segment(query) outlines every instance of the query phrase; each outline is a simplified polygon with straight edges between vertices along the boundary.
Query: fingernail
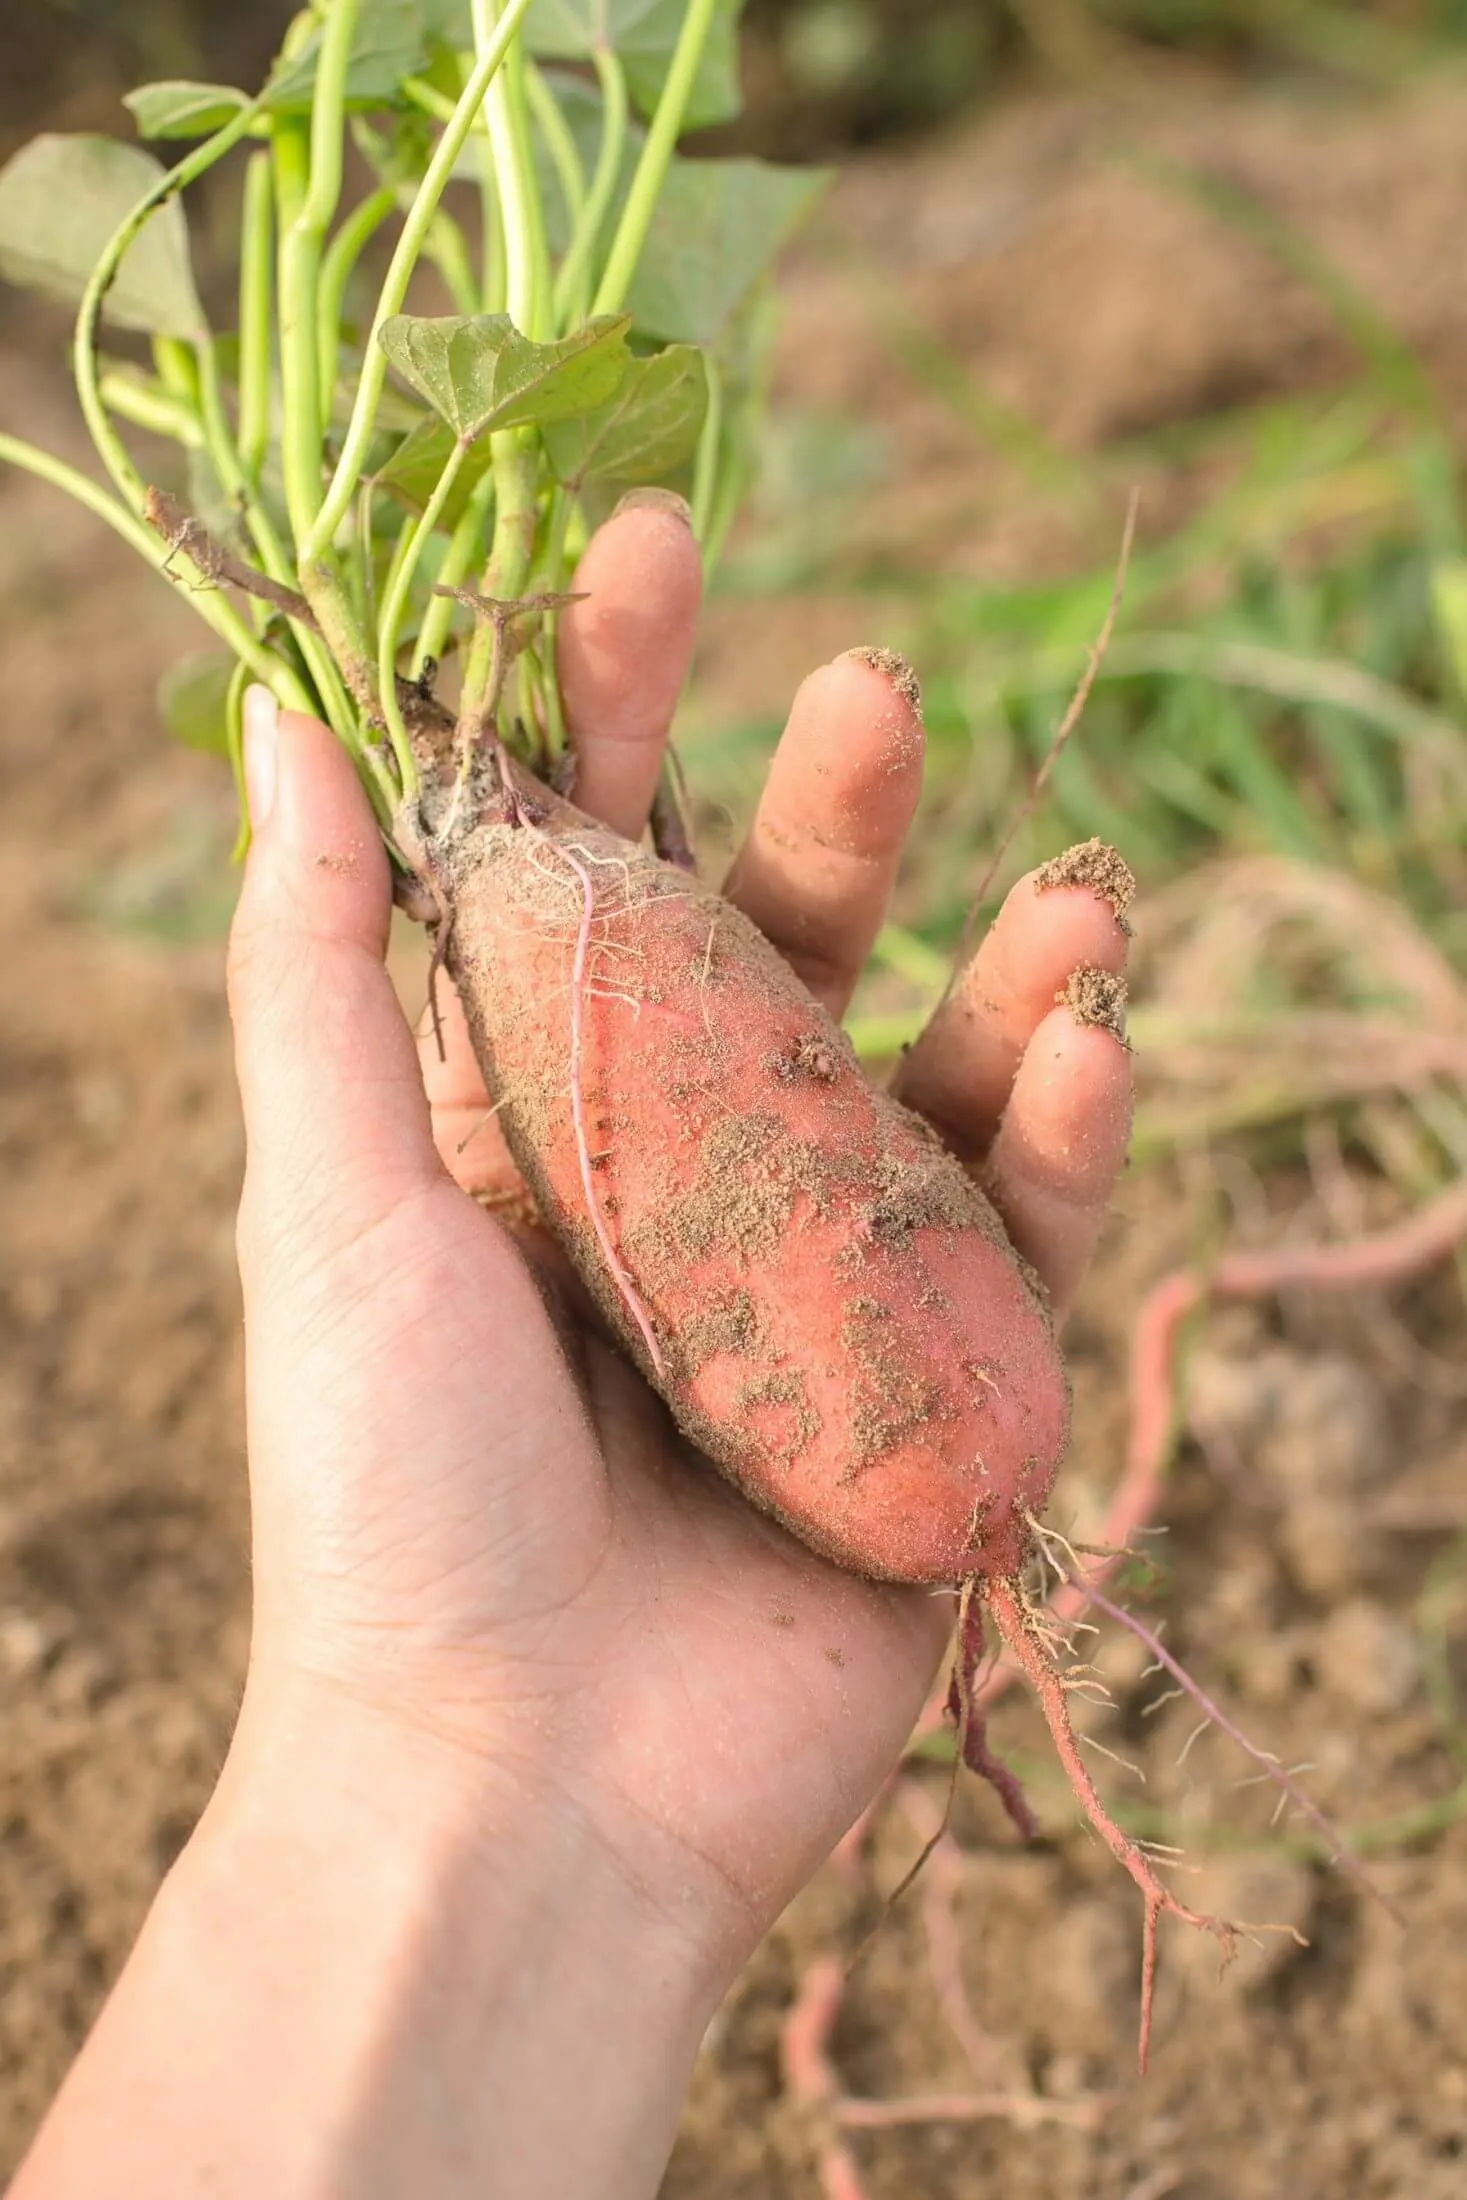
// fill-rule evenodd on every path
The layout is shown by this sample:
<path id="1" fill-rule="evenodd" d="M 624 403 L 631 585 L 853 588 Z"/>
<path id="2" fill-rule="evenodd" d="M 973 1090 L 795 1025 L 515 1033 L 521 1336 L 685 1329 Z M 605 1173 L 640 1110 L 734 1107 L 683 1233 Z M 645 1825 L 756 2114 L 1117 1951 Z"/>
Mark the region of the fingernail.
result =
<path id="1" fill-rule="evenodd" d="M 883 647 L 862 645 L 842 653 L 849 658 L 883 675 L 920 720 L 922 713 L 922 691 L 919 679 L 909 660 L 896 651 Z"/>
<path id="2" fill-rule="evenodd" d="M 253 685 L 246 690 L 243 706 L 243 762 L 251 826 L 257 833 L 269 817 L 275 799 L 277 774 L 279 707 L 271 691 L 261 685 Z"/>
<path id="3" fill-rule="evenodd" d="M 693 522 L 692 510 L 686 499 L 676 492 L 666 488 L 648 486 L 633 488 L 620 499 L 614 509 L 612 516 L 616 517 L 626 512 L 645 509 L 664 512 L 680 521 L 691 530 Z"/>

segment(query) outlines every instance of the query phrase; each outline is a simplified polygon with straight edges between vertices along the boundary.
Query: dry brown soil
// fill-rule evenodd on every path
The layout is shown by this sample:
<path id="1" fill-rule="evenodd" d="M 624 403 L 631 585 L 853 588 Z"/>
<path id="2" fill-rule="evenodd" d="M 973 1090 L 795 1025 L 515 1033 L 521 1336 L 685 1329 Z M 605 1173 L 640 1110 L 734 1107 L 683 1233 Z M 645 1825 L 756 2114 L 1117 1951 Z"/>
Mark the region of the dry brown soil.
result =
<path id="1" fill-rule="evenodd" d="M 249 1597 L 232 1220 L 242 1155 L 221 994 L 218 863 L 230 826 L 216 769 L 165 747 L 154 718 L 153 678 L 189 634 L 188 611 L 40 488 L 0 481 L 0 598 L 5 674 L 0 736 L 0 2068 L 0 2175 L 17 2157 L 205 1796 L 226 1748 L 245 1654 Z M 1394 1303 L 1435 1354 L 1404 1380 L 1371 1309 L 1299 1303 L 1214 1326 L 1196 1368 L 1194 1426 L 1168 1501 L 1163 1601 L 1172 1639 L 1349 1825 L 1444 1806 L 1410 1839 L 1386 1829 L 1375 1869 L 1406 1917 L 1403 1931 L 1328 1871 L 1268 1839 L 1269 1805 L 1213 1736 L 1177 1764 L 1190 1722 L 1176 1705 L 1145 1721 L 1149 1691 L 1122 1645 L 1100 1651 L 1122 1709 L 1097 1735 L 1147 1767 L 1145 1791 L 1101 1758 L 1110 1793 L 1160 1810 L 1202 1869 L 1189 1897 L 1304 1929 L 1311 1945 L 1251 1945 L 1221 1986 L 1209 1949 L 1169 1932 L 1153 2075 L 1132 2076 L 1139 1916 L 1131 1887 L 1073 1822 L 1026 1704 L 1005 1704 L 995 1738 L 1034 1770 L 1046 1840 L 1022 1855 L 986 1794 L 960 1797 L 962 1970 L 1002 2074 L 1059 2100 L 1115 2091 L 1099 2131 L 937 2124 L 858 2140 L 869 2200 L 1039 2200 L 1447 2200 L 1467 2189 L 1467 1828 L 1443 1805 L 1459 1779 L 1423 1670 L 1416 1615 L 1429 1575 L 1465 1524 L 1461 1303 L 1440 1279 Z M 1075 446 L 1238 394 L 1325 380 L 1346 362 L 1311 301 L 1110 158 L 1119 122 L 1066 107 L 1026 111 L 971 142 L 854 175 L 827 221 L 905 267 L 949 337 Z M 1447 87 L 1383 118 L 1201 100 L 1190 129 L 1323 232 L 1440 364 L 1460 359 L 1467 321 L 1458 250 L 1467 191 L 1467 105 Z M 777 2034 L 800 1971 L 821 1950 L 851 1951 L 917 1844 L 892 1807 L 854 1884 L 828 1872 L 773 1933 L 709 2039 L 666 2188 L 668 2200 L 801 2200 L 818 2192 L 812 2125 L 781 2098 Z M 1081 1434 L 1056 1517 L 1089 1520 L 1122 1455 L 1124 1344 L 1141 1291 L 1192 1242 L 1178 1185 L 1132 1181 L 1073 1332 Z M 973 2084 L 935 1999 L 917 1900 L 889 1924 L 850 1991 L 835 2046 L 846 2085 L 878 2098 Z M 980 571 L 1064 562 L 1067 543 L 944 441 L 949 429 L 893 376 L 881 399 L 913 469 L 901 509 L 914 541 Z M 807 254 L 786 387 L 859 408 L 861 299 Z M 703 671 L 708 709 L 739 710 L 826 645 L 819 616 L 778 618 L 752 676 L 745 609 L 715 614 Z M 0 417 L 47 441 L 75 437 L 31 321 L 11 319 L 0 374 Z M 870 640 L 833 604 L 830 644 Z M 1298 1188 L 1278 1184 L 1261 1197 L 1283 1212 Z"/>

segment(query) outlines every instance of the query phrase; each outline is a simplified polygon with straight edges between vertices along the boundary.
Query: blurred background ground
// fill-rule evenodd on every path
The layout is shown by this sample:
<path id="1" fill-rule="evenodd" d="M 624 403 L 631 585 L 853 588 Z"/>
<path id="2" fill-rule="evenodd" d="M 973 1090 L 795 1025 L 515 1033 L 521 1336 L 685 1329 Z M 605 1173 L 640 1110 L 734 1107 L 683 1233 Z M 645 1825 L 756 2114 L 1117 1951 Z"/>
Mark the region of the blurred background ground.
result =
<path id="1" fill-rule="evenodd" d="M 1440 1197 L 1466 1163 L 1467 538 L 1460 481 L 1467 384 L 1467 9 L 1450 5 L 1038 0 L 755 0 L 749 11 L 747 140 L 784 158 L 839 155 L 845 173 L 789 258 L 773 418 L 758 493 L 712 600 L 685 736 L 711 845 L 728 843 L 793 683 L 818 657 L 873 639 L 909 649 L 926 679 L 933 769 L 918 845 L 855 1026 L 873 1052 L 895 1048 L 933 995 L 993 834 L 1041 751 L 1105 607 L 1127 490 L 1142 490 L 1141 540 L 1120 632 L 1078 741 L 1009 870 L 1091 831 L 1117 839 L 1141 873 L 1138 1155 L 1074 1332 L 1079 1434 L 1054 1517 L 1091 1525 L 1125 1453 L 1127 1348 L 1148 1287 L 1219 1247 L 1347 1238 Z M 1169 1935 L 1153 2075 L 1132 2077 L 1139 1925 L 1133 1891 L 1076 1825 L 1028 1706 L 1007 1700 L 995 1736 L 1030 1776 L 1046 1839 L 1020 1855 L 986 1795 L 960 1794 L 959 1963 L 988 2043 L 977 2079 L 941 2001 L 921 1894 L 896 1913 L 848 1992 L 833 2045 L 846 2087 L 881 2100 L 994 2085 L 1039 2093 L 1055 2123 L 924 2121 L 855 2139 L 867 2199 L 1048 2200 L 1447 2200 L 1467 2176 L 1467 2022 L 1456 1956 L 1467 1928 L 1467 1423 L 1462 1268 L 1448 1258 L 1404 1288 L 1219 1311 L 1196 1329 L 1149 1610 L 1262 1744 L 1298 1764 L 1406 1916 L 1404 1932 L 1336 1877 L 1212 1734 L 1179 1759 L 1191 1725 L 1110 1641 L 1098 1652 L 1117 1701 L 1093 1732 L 1148 1774 L 1099 1763 L 1114 1802 L 1200 1867 L 1188 1899 L 1300 1926 L 1311 1945 L 1251 1948 L 1220 1986 L 1210 1950 Z M 244 1663 L 248 1606 L 232 1216 L 242 1156 L 219 985 L 230 809 L 216 766 L 164 745 L 153 686 L 190 637 L 188 611 L 46 489 L 0 479 L 0 846 L 0 2176 L 47 2100 L 220 1764 Z M 709 2039 L 666 2188 L 670 2200 L 798 2200 L 820 2192 L 818 2121 L 783 2097 L 779 2025 L 813 1958 L 852 1952 L 915 1851 L 945 1768 L 921 1761 L 852 1875 L 830 1870 L 780 1925 Z M 283 10 L 15 0 L 0 112 L 7 147 L 36 126 L 116 127 L 115 92 L 144 74 L 246 75 L 267 59 Z M 79 458 L 57 317 L 0 294 L 0 421 Z"/>

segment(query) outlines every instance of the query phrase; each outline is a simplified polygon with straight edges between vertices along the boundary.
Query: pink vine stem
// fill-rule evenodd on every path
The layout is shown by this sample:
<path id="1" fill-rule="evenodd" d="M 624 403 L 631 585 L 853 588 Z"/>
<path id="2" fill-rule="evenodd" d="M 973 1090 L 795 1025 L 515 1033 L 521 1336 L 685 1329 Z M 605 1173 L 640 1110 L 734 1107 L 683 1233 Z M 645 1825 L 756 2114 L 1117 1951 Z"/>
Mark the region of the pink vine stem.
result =
<path id="1" fill-rule="evenodd" d="M 1108 2104 L 1094 2095 L 1074 2101 L 1050 2100 L 1036 2093 L 983 2092 L 916 2095 L 885 2100 L 845 2094 L 830 2052 L 830 2041 L 843 2001 L 846 1981 L 837 1957 L 816 1957 L 803 1974 L 781 2031 L 781 2070 L 788 2096 L 812 2113 L 818 2132 L 816 2163 L 822 2200 L 866 2200 L 866 2190 L 843 2134 L 852 2130 L 885 2130 L 922 2125 L 1003 2120 L 1027 2129 L 1050 2124 L 1090 2131 L 1097 2129 Z"/>

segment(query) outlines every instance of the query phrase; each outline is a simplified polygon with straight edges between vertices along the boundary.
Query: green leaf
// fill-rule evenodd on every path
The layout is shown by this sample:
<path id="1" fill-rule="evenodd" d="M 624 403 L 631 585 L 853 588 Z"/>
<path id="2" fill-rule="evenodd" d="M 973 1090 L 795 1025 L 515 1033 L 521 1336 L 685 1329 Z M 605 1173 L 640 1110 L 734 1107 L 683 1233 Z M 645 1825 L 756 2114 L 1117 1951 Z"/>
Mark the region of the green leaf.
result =
<path id="1" fill-rule="evenodd" d="M 674 160 L 653 218 L 629 300 L 635 326 L 650 335 L 708 345 L 767 269 L 828 180 L 827 170 L 777 168 L 754 159 L 710 161 Z"/>
<path id="2" fill-rule="evenodd" d="M 377 486 L 419 514 L 426 509 L 458 441 L 452 430 L 437 418 L 429 417 L 405 439 L 375 478 Z M 472 447 L 460 470 L 443 515 L 443 527 L 449 531 L 455 526 L 474 488 L 492 465 L 493 446 L 483 438 Z"/>
<path id="3" fill-rule="evenodd" d="M 160 713 L 171 736 L 189 748 L 221 756 L 228 754 L 227 698 L 234 667 L 234 659 L 207 651 L 189 655 L 163 675 L 158 691 Z"/>
<path id="4" fill-rule="evenodd" d="M 608 41 L 623 62 L 633 102 L 645 115 L 654 112 L 686 13 L 686 0 L 533 0 L 525 21 L 525 41 L 532 54 L 548 59 L 584 61 Z M 739 70 L 739 22 L 744 0 L 719 0 L 714 20 L 695 78 L 686 115 L 686 128 L 704 127 L 735 118 L 742 109 Z"/>
<path id="5" fill-rule="evenodd" d="M 345 87 L 348 105 L 358 110 L 388 107 L 396 102 L 403 78 L 415 74 L 429 62 L 432 43 L 421 0 L 362 0 Z M 309 113 L 316 79 L 322 33 L 318 29 L 290 61 L 279 64 L 267 90 L 269 110 L 278 113 Z"/>
<path id="6" fill-rule="evenodd" d="M 649 358 L 634 360 L 618 392 L 593 414 L 543 428 L 543 437 L 556 476 L 567 486 L 577 490 L 591 478 L 632 486 L 663 481 L 688 462 L 696 450 L 708 403 L 707 370 L 702 352 L 688 346 L 675 346 Z"/>
<path id="7" fill-rule="evenodd" d="M 210 136 L 250 103 L 247 94 L 230 87 L 171 79 L 144 86 L 124 96 L 124 104 L 132 114 L 139 135 L 146 139 L 190 139 Z"/>
<path id="8" fill-rule="evenodd" d="M 628 316 L 602 316 L 563 340 L 539 345 L 520 335 L 506 314 L 467 317 L 426 318 L 404 315 L 389 320 L 379 333 L 382 347 L 397 373 L 431 405 L 461 442 L 470 443 L 489 430 L 559 421 L 596 409 L 615 393 L 626 370 Z"/>
<path id="9" fill-rule="evenodd" d="M 0 172 L 0 276 L 76 304 L 112 235 L 165 170 L 144 150 L 101 136 L 47 134 L 26 145 Z M 157 209 L 127 253 L 106 300 L 106 317 L 116 326 L 189 339 L 205 322 L 191 270 L 187 225 L 176 199 Z"/>
<path id="10" fill-rule="evenodd" d="M 376 411 L 375 424 L 379 431 L 392 435 L 407 435 L 425 421 L 424 408 L 388 384 L 384 389 Z M 343 347 L 343 369 L 333 393 L 330 417 L 332 427 L 345 428 L 350 421 L 354 408 L 359 377 L 360 355 L 353 347 Z M 437 425 L 429 419 L 427 425 Z"/>
<path id="11" fill-rule="evenodd" d="M 739 22 L 744 0 L 721 0 L 696 72 L 684 119 L 685 130 L 702 128 L 737 119 L 743 106 L 739 59 Z M 632 102 L 650 118 L 661 93 L 685 10 L 685 0 L 655 0 L 632 39 L 620 48 Z"/>

